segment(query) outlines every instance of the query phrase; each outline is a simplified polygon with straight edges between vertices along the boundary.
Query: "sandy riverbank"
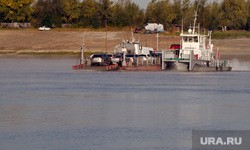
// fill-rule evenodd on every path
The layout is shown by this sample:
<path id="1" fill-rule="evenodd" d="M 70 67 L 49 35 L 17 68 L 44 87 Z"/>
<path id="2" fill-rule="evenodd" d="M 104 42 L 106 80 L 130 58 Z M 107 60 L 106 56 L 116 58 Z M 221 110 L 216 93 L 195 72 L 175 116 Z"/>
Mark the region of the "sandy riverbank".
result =
<path id="1" fill-rule="evenodd" d="M 85 32 L 77 31 L 41 31 L 19 30 L 0 30 L 0 53 L 17 52 L 75 52 L 79 52 L 79 49 L 84 40 L 86 47 L 85 52 L 106 52 L 106 32 L 95 32 L 89 31 Z M 240 61 L 250 61 L 250 39 L 244 38 L 242 39 L 233 39 L 213 40 L 214 48 L 214 52 L 219 48 L 222 59 L 237 59 Z M 108 52 L 112 53 L 115 46 L 120 43 L 122 39 L 127 39 L 131 34 L 127 32 L 118 31 L 114 32 L 108 32 Z M 152 34 L 135 34 L 135 37 L 140 40 L 143 46 L 156 47 L 156 41 L 153 39 L 154 35 Z M 161 35 L 159 41 L 159 49 L 165 49 L 169 47 L 172 43 L 179 43 L 180 39 L 177 37 L 168 36 L 168 37 Z"/>

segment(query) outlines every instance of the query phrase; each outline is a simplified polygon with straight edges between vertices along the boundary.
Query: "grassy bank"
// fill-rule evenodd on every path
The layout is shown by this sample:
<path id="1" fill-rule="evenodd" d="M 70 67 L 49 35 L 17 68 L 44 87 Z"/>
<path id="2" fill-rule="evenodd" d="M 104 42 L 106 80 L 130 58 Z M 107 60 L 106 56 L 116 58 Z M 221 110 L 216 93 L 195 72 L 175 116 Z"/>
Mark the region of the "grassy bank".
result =
<path id="1" fill-rule="evenodd" d="M 230 31 L 226 32 L 216 31 L 212 33 L 212 39 L 231 39 L 246 38 L 250 38 L 250 32 L 248 31 Z M 175 32 L 175 34 L 174 34 L 170 32 L 165 32 L 160 34 L 163 34 L 161 35 L 168 36 L 174 36 L 172 35 L 178 36 L 182 33 L 180 32 Z M 208 32 L 205 33 L 208 34 Z"/>
<path id="2" fill-rule="evenodd" d="M 18 52 L 15 54 L 22 55 L 61 55 L 59 56 L 64 55 L 73 55 L 71 56 L 75 55 L 73 56 L 77 55 L 80 55 L 80 52 L 64 52 L 60 51 L 56 52 L 39 52 L 34 51 L 30 52 Z"/>
<path id="3" fill-rule="evenodd" d="M 225 32 L 217 31 L 216 29 L 216 31 L 212 33 L 212 38 L 215 39 L 229 39 L 246 38 L 250 38 L 250 32 L 245 30 L 240 31 L 236 31 L 234 30 Z M 106 32 L 106 28 L 80 28 L 66 27 L 64 28 L 52 28 L 51 31 L 59 31 L 57 32 L 64 31 L 69 31 L 82 32 L 86 31 L 101 32 Z M 119 27 L 108 27 L 108 32 L 126 31 L 131 31 L 131 29 L 127 27 L 117 28 Z M 22 30 L 31 31 L 38 31 L 38 28 L 29 28 L 25 29 L 13 28 L 7 28 L 0 27 L 0 30 L 12 30 L 19 31 L 17 30 L 24 31 Z M 160 33 L 159 33 L 160 35 L 169 36 L 174 36 L 172 35 L 178 36 L 182 33 L 180 32 L 176 32 L 174 33 L 167 30 L 166 32 Z M 142 33 L 146 30 L 144 29 Z M 132 30 L 133 32 L 133 29 Z M 207 35 L 207 32 L 206 33 Z"/>
<path id="4" fill-rule="evenodd" d="M 212 38 L 215 39 L 230 39 L 245 38 L 250 38 L 250 32 L 246 31 L 235 31 L 221 32 L 217 31 L 213 33 L 212 34 Z"/>
<path id="5" fill-rule="evenodd" d="M 79 31 L 83 32 L 86 31 L 101 32 L 106 32 L 106 29 L 107 28 L 82 28 L 66 27 L 62 28 L 64 27 L 55 27 L 57 28 L 52 28 L 51 31 L 74 31 L 78 32 Z M 17 30 L 23 31 L 21 30 L 32 31 L 38 31 L 38 28 L 36 28 L 32 27 L 23 29 L 19 28 L 2 27 L 1 27 L 0 26 L 0 30 L 12 30 L 19 31 Z M 109 32 L 118 31 L 131 31 L 131 29 L 127 27 L 108 27 L 107 29 Z"/>

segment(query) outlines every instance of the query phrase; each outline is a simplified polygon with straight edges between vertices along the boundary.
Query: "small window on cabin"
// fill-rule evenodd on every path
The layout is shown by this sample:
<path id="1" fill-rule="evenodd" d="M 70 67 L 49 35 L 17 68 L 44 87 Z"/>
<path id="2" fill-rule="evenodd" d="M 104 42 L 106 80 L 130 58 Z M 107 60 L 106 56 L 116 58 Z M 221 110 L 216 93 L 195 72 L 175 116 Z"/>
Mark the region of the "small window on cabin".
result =
<path id="1" fill-rule="evenodd" d="M 188 41 L 191 42 L 193 42 L 192 37 L 188 37 Z"/>
<path id="2" fill-rule="evenodd" d="M 183 37 L 184 42 L 187 42 L 187 37 Z"/>
<path id="3" fill-rule="evenodd" d="M 194 37 L 194 42 L 198 43 L 198 37 Z"/>

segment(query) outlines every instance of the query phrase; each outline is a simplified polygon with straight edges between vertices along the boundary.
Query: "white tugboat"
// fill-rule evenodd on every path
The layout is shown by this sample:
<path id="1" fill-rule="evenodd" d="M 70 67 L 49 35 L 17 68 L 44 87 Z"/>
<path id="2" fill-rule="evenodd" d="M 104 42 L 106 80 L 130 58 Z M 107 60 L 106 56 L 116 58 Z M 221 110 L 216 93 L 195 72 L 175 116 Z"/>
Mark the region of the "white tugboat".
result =
<path id="1" fill-rule="evenodd" d="M 180 35 L 182 38 L 181 47 L 179 51 L 180 52 L 165 50 L 162 51 L 162 70 L 166 70 L 167 68 L 172 69 L 180 70 L 197 71 L 230 71 L 233 69 L 230 65 L 229 61 L 220 60 L 219 57 L 219 50 L 217 50 L 215 57 L 213 54 L 213 44 L 211 44 L 211 32 L 209 31 L 208 35 L 203 34 L 202 36 L 200 33 L 200 29 L 199 24 L 196 28 L 197 12 L 195 12 L 195 16 L 193 28 L 189 28 L 188 33 L 183 33 L 183 29 L 182 27 L 182 32 Z M 206 44 L 206 40 L 207 36 L 209 38 L 209 42 L 210 43 Z"/>

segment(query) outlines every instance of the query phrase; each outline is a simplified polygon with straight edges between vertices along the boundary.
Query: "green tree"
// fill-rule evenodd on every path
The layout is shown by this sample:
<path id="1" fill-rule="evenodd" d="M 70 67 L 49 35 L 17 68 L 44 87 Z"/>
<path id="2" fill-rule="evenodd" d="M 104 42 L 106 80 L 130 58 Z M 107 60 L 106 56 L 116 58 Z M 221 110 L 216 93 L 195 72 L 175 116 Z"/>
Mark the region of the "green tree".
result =
<path id="1" fill-rule="evenodd" d="M 83 0 L 83 1 L 80 5 L 80 21 L 79 25 L 85 27 L 89 26 L 90 28 L 92 25 L 92 21 L 95 16 L 94 16 L 97 9 L 96 10 L 97 4 L 95 1 L 91 0 Z"/>
<path id="2" fill-rule="evenodd" d="M 193 7 L 191 7 L 186 11 L 185 16 L 183 22 L 183 26 L 185 27 L 183 27 L 185 31 L 189 29 L 193 24 L 194 20 L 194 13 L 196 9 L 194 8 L 196 7 L 191 6 Z"/>
<path id="3" fill-rule="evenodd" d="M 246 8 L 248 16 L 246 27 L 247 30 L 250 31 L 250 0 L 247 0 Z"/>
<path id="4" fill-rule="evenodd" d="M 64 12 L 64 19 L 66 23 L 75 23 L 79 17 L 80 15 L 79 1 L 77 0 L 62 0 L 62 5 Z"/>
<path id="5" fill-rule="evenodd" d="M 105 27 L 106 23 L 108 24 L 113 22 L 111 22 L 112 20 L 112 10 L 111 5 L 112 7 L 113 2 L 109 0 L 99 0 L 98 6 L 97 10 L 98 8 L 99 18 L 100 16 L 100 21 L 102 26 Z"/>
<path id="6" fill-rule="evenodd" d="M 188 11 L 189 11 L 191 3 L 190 0 L 182 0 L 182 4 L 181 9 L 182 9 L 181 13 L 183 17 L 184 19 L 186 14 Z"/>
<path id="7" fill-rule="evenodd" d="M 144 25 L 144 21 L 145 17 L 144 12 L 142 9 L 140 9 L 138 5 L 134 3 L 130 0 L 118 0 L 118 2 L 114 4 L 111 8 L 112 8 L 112 23 L 114 26 L 121 27 L 127 26 L 136 27 L 143 27 Z"/>
<path id="8" fill-rule="evenodd" d="M 173 22 L 176 18 L 176 14 L 174 12 L 172 5 L 172 3 L 168 0 L 161 1 L 157 2 L 154 0 L 152 0 L 149 4 L 146 11 L 146 20 L 147 22 L 151 22 L 160 23 L 164 25 L 164 28 L 167 28 L 172 26 Z"/>
<path id="9" fill-rule="evenodd" d="M 136 22 L 137 27 L 143 28 L 145 24 L 145 14 L 143 9 L 140 9 L 139 12 L 137 19 L 137 24 Z"/>
<path id="10" fill-rule="evenodd" d="M 229 28 L 227 29 L 244 29 L 247 22 L 247 13 L 245 9 L 246 2 L 244 1 L 246 0 L 224 0 L 222 3 L 220 10 L 219 8 L 219 13 L 217 17 L 216 18 L 218 22 L 219 27 L 226 26 Z"/>
<path id="11" fill-rule="evenodd" d="M 118 2 L 114 4 L 114 6 L 112 8 L 112 22 L 113 26 L 119 27 L 123 27 L 128 25 L 126 18 L 126 16 L 124 8 L 124 0 L 118 0 Z"/>
<path id="12" fill-rule="evenodd" d="M 32 23 L 35 27 L 42 26 L 47 26 L 52 27 L 53 21 L 53 14 L 54 12 L 52 2 L 51 0 L 38 0 L 33 6 L 34 11 L 33 16 Z"/>
<path id="13" fill-rule="evenodd" d="M 133 3 L 129 0 L 127 0 L 125 4 L 125 13 L 126 19 L 128 23 L 128 25 L 130 25 L 132 27 L 137 25 L 138 23 L 137 19 L 139 18 L 139 13 L 140 11 L 139 6 L 134 3 Z"/>
<path id="14" fill-rule="evenodd" d="M 181 24 L 183 15 L 182 10 L 182 0 L 174 0 L 173 5 L 173 10 L 175 14 L 176 17 L 175 18 L 173 21 L 174 24 Z"/>
<path id="15" fill-rule="evenodd" d="M 7 21 L 11 21 L 13 22 L 15 21 L 20 22 L 24 22 L 29 21 L 32 13 L 33 13 L 33 9 L 31 7 L 32 2 L 33 4 L 33 0 L 1 0 L 0 3 L 0 11 L 1 15 L 5 18 L 3 20 Z"/>
<path id="16" fill-rule="evenodd" d="M 155 20 L 155 11 L 157 6 L 155 5 L 157 5 L 156 0 L 152 0 L 148 5 L 146 11 L 145 16 L 146 14 L 146 22 L 155 22 L 156 18 Z"/>
<path id="17" fill-rule="evenodd" d="M 58 27 L 62 27 L 61 26 L 63 22 L 63 17 L 62 17 L 64 13 L 63 7 L 62 4 L 62 0 L 53 0 L 52 3 L 52 10 L 51 8 L 52 20 L 53 24 Z"/>
<path id="18" fill-rule="evenodd" d="M 207 6 L 208 12 L 208 26 L 213 29 L 218 29 L 219 23 L 217 19 L 216 19 L 219 14 L 219 10 L 220 6 L 218 2 L 217 1 L 213 1 L 215 2 L 211 3 Z"/>

